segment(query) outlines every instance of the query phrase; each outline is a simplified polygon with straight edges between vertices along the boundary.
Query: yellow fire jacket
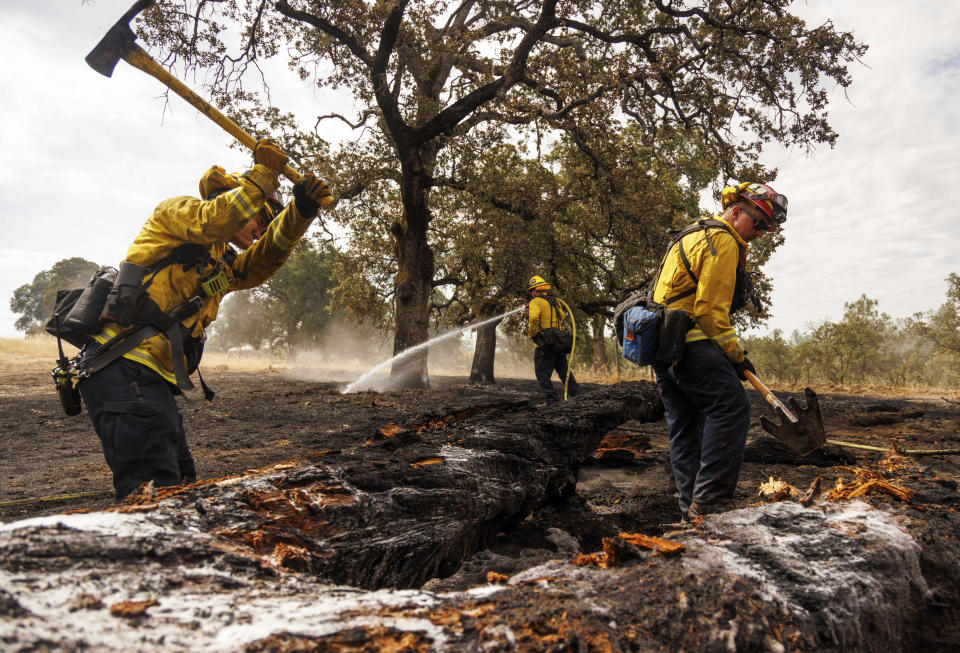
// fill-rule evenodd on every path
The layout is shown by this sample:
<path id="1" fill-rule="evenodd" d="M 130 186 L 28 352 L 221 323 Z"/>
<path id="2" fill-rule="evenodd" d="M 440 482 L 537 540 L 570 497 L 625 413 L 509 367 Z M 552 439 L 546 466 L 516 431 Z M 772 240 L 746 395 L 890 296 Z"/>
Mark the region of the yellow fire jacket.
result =
<path id="1" fill-rule="evenodd" d="M 703 230 L 687 234 L 681 241 L 692 270 L 699 280 L 696 292 L 669 305 L 670 309 L 682 309 L 694 320 L 695 326 L 687 333 L 686 342 L 692 342 L 709 338 L 715 342 L 733 363 L 743 362 L 744 351 L 735 331 L 730 324 L 730 309 L 735 287 L 737 264 L 745 264 L 747 244 L 731 226 L 729 232 L 716 228 L 709 230 L 709 237 L 716 251 L 715 256 L 710 250 Z M 680 257 L 679 244 L 670 249 L 666 257 L 654 291 L 654 301 L 659 303 L 693 287 L 694 283 Z M 729 222 L 719 216 L 714 217 L 729 226 Z"/>
<path id="2" fill-rule="evenodd" d="M 565 313 L 559 303 L 556 309 L 552 309 L 548 301 L 544 297 L 538 296 L 533 298 L 529 304 L 528 327 L 528 334 L 531 339 L 543 329 L 554 327 L 559 328 L 565 319 Z"/>
<path id="3" fill-rule="evenodd" d="M 224 193 L 210 201 L 184 196 L 167 199 L 158 205 L 128 250 L 125 260 L 143 266 L 148 266 L 166 257 L 174 248 L 187 243 L 210 245 L 211 262 L 198 272 L 195 266 L 186 269 L 177 263 L 157 271 L 147 290 L 150 297 L 164 312 L 169 311 L 197 293 L 200 281 L 212 272 L 228 248 L 227 241 L 263 208 L 266 197 L 277 189 L 278 181 L 264 166 L 257 164 L 241 180 L 241 186 Z M 269 225 L 264 235 L 238 256 L 231 266 L 225 266 L 230 285 L 224 291 L 206 298 L 200 311 L 181 322 L 194 338 L 203 338 L 205 328 L 216 318 L 219 306 L 226 293 L 254 287 L 269 279 L 285 262 L 294 246 L 309 227 L 310 221 L 302 216 L 291 201 Z M 169 342 L 164 334 L 157 334 L 123 356 L 149 367 L 171 383 L 176 384 Z M 101 343 L 126 330 L 111 321 L 94 339 Z"/>

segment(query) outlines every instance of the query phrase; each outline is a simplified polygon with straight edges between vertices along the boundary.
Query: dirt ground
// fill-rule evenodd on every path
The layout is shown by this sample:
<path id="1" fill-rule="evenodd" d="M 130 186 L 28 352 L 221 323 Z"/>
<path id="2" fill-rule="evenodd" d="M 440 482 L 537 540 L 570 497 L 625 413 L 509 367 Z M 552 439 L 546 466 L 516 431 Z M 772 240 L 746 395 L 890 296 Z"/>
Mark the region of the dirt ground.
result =
<path id="1" fill-rule="evenodd" d="M 181 400 L 181 408 L 200 478 L 214 478 L 283 461 L 311 458 L 324 451 L 356 446 L 390 423 L 405 425 L 442 414 L 446 403 L 453 397 L 498 393 L 539 401 L 539 391 L 533 379 L 501 379 L 495 389 L 467 385 L 464 378 L 432 378 L 433 390 L 340 394 L 343 383 L 296 381 L 277 371 L 241 372 L 212 367 L 204 377 L 218 394 L 211 404 L 198 397 Z M 86 414 L 68 418 L 62 412 L 48 373 L 40 365 L 0 365 L 0 520 L 7 521 L 77 509 L 100 509 L 113 505 L 111 477 Z M 665 423 L 630 424 L 626 435 L 634 440 L 635 456 L 589 461 L 580 469 L 577 494 L 561 506 L 547 506 L 514 532 L 501 535 L 503 553 L 541 544 L 552 527 L 574 534 L 586 550 L 614 529 L 653 533 L 679 518 L 669 464 Z M 902 449 L 960 449 L 960 405 L 955 398 L 821 394 L 821 405 L 829 438 L 886 448 L 896 438 Z M 878 458 L 881 453 L 831 446 L 832 455 L 805 462 L 748 443 L 747 457 L 736 496 L 739 506 L 758 502 L 757 487 L 772 476 L 804 489 L 819 475 L 828 487 L 844 472 L 835 465 L 856 464 Z M 918 460 L 942 478 L 960 481 L 960 455 L 922 455 Z M 758 417 L 773 414 L 758 393 L 751 390 L 752 412 L 751 441 L 763 436 Z"/>

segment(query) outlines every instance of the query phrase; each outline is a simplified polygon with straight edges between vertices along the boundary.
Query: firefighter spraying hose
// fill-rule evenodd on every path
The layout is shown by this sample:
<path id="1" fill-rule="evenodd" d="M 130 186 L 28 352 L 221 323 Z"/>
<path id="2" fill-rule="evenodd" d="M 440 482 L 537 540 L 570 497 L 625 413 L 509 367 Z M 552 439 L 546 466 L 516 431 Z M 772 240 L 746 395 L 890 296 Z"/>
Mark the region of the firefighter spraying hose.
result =
<path id="1" fill-rule="evenodd" d="M 567 303 L 553 294 L 551 286 L 543 277 L 533 276 L 528 283 L 528 289 L 532 297 L 529 304 L 528 333 L 535 345 L 534 362 L 536 377 L 548 403 L 558 402 L 559 398 L 550 378 L 555 370 L 564 384 L 564 402 L 569 395 L 574 396 L 580 393 L 580 387 L 569 368 L 568 355 L 572 356 L 575 345 L 575 322 L 572 311 Z M 569 316 L 571 326 L 570 330 L 565 329 L 563 325 Z"/>

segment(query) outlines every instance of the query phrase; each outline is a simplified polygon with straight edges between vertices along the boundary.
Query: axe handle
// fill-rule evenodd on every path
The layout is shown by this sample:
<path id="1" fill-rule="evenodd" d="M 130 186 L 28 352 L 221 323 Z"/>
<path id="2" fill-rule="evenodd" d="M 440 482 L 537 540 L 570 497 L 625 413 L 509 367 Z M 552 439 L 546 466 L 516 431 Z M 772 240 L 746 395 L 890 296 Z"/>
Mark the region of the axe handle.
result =
<path id="1" fill-rule="evenodd" d="M 777 398 L 772 392 L 758 377 L 748 370 L 744 370 L 744 374 L 748 381 L 763 395 L 765 400 L 772 406 L 781 410 L 791 422 L 797 422 L 798 420 L 782 401 Z"/>
<path id="2" fill-rule="evenodd" d="M 229 118 L 180 81 L 159 64 L 145 51 L 138 45 L 133 43 L 123 57 L 129 64 L 157 79 L 218 125 L 235 138 L 243 145 L 253 150 L 257 144 L 257 140 Z M 288 163 L 282 171 L 283 175 L 293 183 L 297 183 L 303 179 L 303 175 Z M 325 209 L 333 202 L 332 196 L 327 196 L 321 203 Z"/>

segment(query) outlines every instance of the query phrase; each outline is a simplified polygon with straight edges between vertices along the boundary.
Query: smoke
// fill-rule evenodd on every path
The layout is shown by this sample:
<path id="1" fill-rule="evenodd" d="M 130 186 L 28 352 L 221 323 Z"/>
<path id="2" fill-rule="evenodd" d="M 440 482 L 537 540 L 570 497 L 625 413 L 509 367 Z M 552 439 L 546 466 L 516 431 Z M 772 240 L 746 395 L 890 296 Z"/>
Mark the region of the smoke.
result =
<path id="1" fill-rule="evenodd" d="M 352 382 L 393 356 L 393 333 L 389 331 L 378 331 L 368 327 L 344 324 L 326 329 L 322 344 L 317 348 L 299 351 L 287 359 L 286 377 L 301 381 Z M 474 355 L 476 336 L 475 331 L 468 331 L 460 336 L 438 342 L 428 348 L 428 375 L 438 381 L 445 377 L 464 379 L 469 376 Z M 517 346 L 512 339 L 498 334 L 495 362 L 495 375 L 499 377 L 530 377 L 533 373 L 531 352 Z M 389 365 L 382 373 L 371 379 L 365 386 L 378 391 L 389 389 L 391 385 Z"/>

